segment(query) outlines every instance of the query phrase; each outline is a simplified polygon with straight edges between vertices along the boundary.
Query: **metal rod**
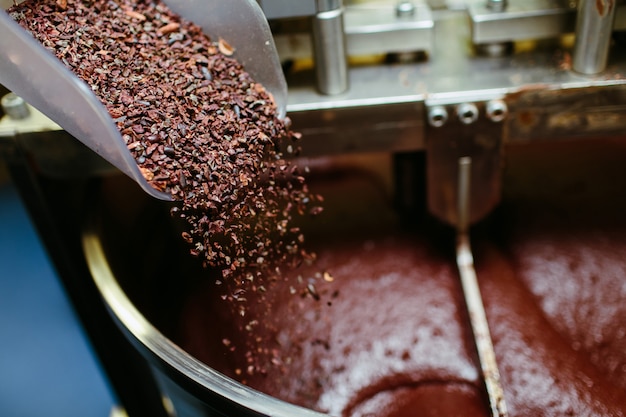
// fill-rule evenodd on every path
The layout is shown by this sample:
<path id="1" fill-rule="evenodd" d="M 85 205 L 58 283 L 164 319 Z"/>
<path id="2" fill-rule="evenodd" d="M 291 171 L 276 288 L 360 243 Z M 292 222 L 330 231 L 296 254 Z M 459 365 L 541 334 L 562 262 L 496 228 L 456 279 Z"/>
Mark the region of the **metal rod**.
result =
<path id="1" fill-rule="evenodd" d="M 318 90 L 323 94 L 333 95 L 345 92 L 348 88 L 348 69 L 343 18 L 343 6 L 341 0 L 317 0 L 317 13 L 313 18 L 313 41 Z"/>
<path id="2" fill-rule="evenodd" d="M 459 159 L 458 198 L 458 211 L 456 256 L 462 287 L 476 346 L 481 369 L 487 392 L 492 417 L 506 417 L 508 414 L 492 341 L 474 266 L 473 256 L 468 232 L 471 182 L 471 158 L 465 157 Z"/>
<path id="3" fill-rule="evenodd" d="M 458 176 L 457 207 L 457 233 L 462 234 L 467 233 L 469 227 L 470 207 L 471 173 L 472 161 L 470 157 L 463 157 L 459 159 L 458 164 L 459 169 Z"/>
<path id="4" fill-rule="evenodd" d="M 572 67 L 577 72 L 590 75 L 602 72 L 606 67 L 611 40 L 613 24 L 615 13 L 615 0 L 579 0 L 578 5 L 577 19 L 575 35 L 575 43 L 573 53 Z"/>
<path id="5" fill-rule="evenodd" d="M 508 1 L 506 0 L 487 0 L 486 4 L 487 8 L 495 12 L 502 12 L 506 9 L 508 5 Z"/>

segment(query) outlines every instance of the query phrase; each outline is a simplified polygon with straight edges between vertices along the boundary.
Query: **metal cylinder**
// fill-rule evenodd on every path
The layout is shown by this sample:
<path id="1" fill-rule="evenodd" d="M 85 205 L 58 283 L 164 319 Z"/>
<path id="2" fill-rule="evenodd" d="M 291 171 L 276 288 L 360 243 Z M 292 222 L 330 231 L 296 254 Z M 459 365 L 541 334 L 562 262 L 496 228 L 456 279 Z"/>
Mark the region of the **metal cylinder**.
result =
<path id="1" fill-rule="evenodd" d="M 0 104 L 2 108 L 6 115 L 12 119 L 17 120 L 21 120 L 26 118 L 30 115 L 30 111 L 26 103 L 22 98 L 11 92 L 7 94 L 0 100 Z"/>
<path id="2" fill-rule="evenodd" d="M 486 7 L 495 12 L 503 12 L 506 8 L 508 4 L 508 0 L 487 0 L 487 2 Z"/>
<path id="3" fill-rule="evenodd" d="M 493 99 L 487 102 L 486 107 L 486 112 L 487 118 L 493 122 L 498 123 L 503 121 L 507 117 L 508 113 L 508 107 L 506 103 L 502 100 Z"/>
<path id="4" fill-rule="evenodd" d="M 595 74 L 603 71 L 606 67 L 612 32 L 615 13 L 615 0 L 579 0 L 578 6 L 576 30 L 575 34 L 576 36 L 573 54 L 573 62 L 572 64 L 574 71 L 584 74 Z"/>
<path id="5" fill-rule="evenodd" d="M 428 112 L 427 117 L 429 124 L 434 127 L 442 127 L 447 122 L 448 118 L 448 112 L 444 106 L 435 106 L 430 108 Z"/>
<path id="6" fill-rule="evenodd" d="M 457 115 L 460 122 L 466 125 L 472 124 L 478 119 L 479 115 L 479 111 L 476 105 L 472 103 L 462 103 L 457 106 Z"/>
<path id="7" fill-rule="evenodd" d="M 316 9 L 317 13 L 330 11 L 334 10 L 339 9 L 342 7 L 342 0 L 316 0 Z"/>
<path id="8" fill-rule="evenodd" d="M 396 16 L 399 18 L 409 18 L 414 16 L 416 8 L 415 4 L 409 0 L 400 0 L 396 5 Z"/>
<path id="9" fill-rule="evenodd" d="M 348 89 L 348 69 L 345 42 L 345 36 L 343 18 L 343 6 L 341 0 L 317 0 L 317 12 L 313 19 L 313 43 L 318 89 L 322 94 L 333 95 L 341 93 Z"/>

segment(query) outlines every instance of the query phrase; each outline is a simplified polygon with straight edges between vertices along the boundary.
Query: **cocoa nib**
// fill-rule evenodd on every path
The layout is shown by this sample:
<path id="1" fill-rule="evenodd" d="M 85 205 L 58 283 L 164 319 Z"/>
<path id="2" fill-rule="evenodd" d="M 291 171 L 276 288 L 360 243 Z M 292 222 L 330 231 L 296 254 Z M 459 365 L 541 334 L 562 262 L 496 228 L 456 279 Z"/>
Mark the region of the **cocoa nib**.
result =
<path id="1" fill-rule="evenodd" d="M 89 86 L 106 107 L 146 180 L 157 189 L 170 193 L 179 202 L 172 215 L 185 221 L 188 227 L 182 235 L 192 255 L 197 256 L 205 266 L 219 267 L 226 278 L 241 268 L 264 270 L 278 263 L 298 264 L 306 253 L 300 248 L 303 238 L 290 224 L 294 216 L 319 213 L 321 209 L 308 206 L 313 199 L 299 168 L 286 160 L 280 149 L 298 152 L 293 143 L 301 137 L 298 133 L 291 132 L 279 118 L 271 95 L 245 71 L 241 64 L 232 57 L 237 45 L 230 45 L 223 39 L 211 40 L 194 24 L 176 15 L 161 1 L 121 0 L 30 0 L 8 10 L 17 21 Z"/>

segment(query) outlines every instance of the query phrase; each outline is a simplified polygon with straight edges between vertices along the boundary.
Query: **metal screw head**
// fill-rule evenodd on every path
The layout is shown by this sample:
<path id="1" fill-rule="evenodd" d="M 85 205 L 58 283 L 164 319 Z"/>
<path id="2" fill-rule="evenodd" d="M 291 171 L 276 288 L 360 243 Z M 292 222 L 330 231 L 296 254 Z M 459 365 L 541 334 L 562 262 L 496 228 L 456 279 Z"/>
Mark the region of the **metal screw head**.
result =
<path id="1" fill-rule="evenodd" d="M 406 17 L 410 17 L 414 15 L 415 14 L 415 10 L 416 8 L 413 2 L 408 0 L 400 0 L 396 5 L 396 16 L 399 18 Z"/>
<path id="2" fill-rule="evenodd" d="M 3 96 L 0 103 L 5 114 L 12 119 L 19 120 L 27 118 L 30 114 L 29 108 L 26 103 L 22 98 L 11 92 Z"/>
<path id="3" fill-rule="evenodd" d="M 492 43 L 481 44 L 477 45 L 478 51 L 481 55 L 492 57 L 503 57 L 511 54 L 513 50 L 513 44 L 510 42 L 496 42 Z"/>
<path id="4" fill-rule="evenodd" d="M 501 122 L 507 117 L 508 113 L 508 107 L 504 101 L 500 100 L 490 100 L 486 105 L 486 114 L 489 119 L 494 122 Z"/>
<path id="5" fill-rule="evenodd" d="M 476 105 L 472 103 L 462 103 L 457 106 L 457 116 L 460 122 L 467 125 L 474 123 L 478 119 L 479 113 L 478 109 Z"/>
<path id="6" fill-rule="evenodd" d="M 507 0 L 487 0 L 487 8 L 495 12 L 502 12 L 506 9 L 507 5 Z"/>
<path id="7" fill-rule="evenodd" d="M 319 13 L 336 10 L 341 8 L 343 4 L 343 0 L 316 0 L 316 9 L 317 13 Z"/>
<path id="8" fill-rule="evenodd" d="M 436 127 L 441 127 L 447 122 L 448 118 L 448 112 L 444 106 L 434 106 L 429 109 L 427 117 L 428 118 L 428 122 L 431 126 Z"/>

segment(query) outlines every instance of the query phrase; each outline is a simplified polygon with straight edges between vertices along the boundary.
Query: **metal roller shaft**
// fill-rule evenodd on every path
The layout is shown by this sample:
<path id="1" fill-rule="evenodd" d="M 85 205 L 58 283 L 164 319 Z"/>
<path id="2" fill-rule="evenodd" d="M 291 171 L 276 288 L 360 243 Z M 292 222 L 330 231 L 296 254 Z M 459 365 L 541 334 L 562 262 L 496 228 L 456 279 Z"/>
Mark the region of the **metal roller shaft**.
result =
<path id="1" fill-rule="evenodd" d="M 481 369 L 489 401 L 491 417 L 508 417 L 507 409 L 492 341 L 482 299 L 476 275 L 468 231 L 469 225 L 470 192 L 471 174 L 471 157 L 459 158 L 459 171 L 457 241 L 456 254 L 461 283 L 473 333 Z"/>
<path id="2" fill-rule="evenodd" d="M 573 69 L 580 73 L 589 75 L 598 73 L 603 71 L 606 67 L 611 40 L 613 24 L 615 13 L 615 0 L 579 0 L 576 29 L 576 36 L 573 54 Z"/>
<path id="3" fill-rule="evenodd" d="M 316 0 L 317 13 L 313 18 L 313 32 L 314 56 L 316 68 L 318 89 L 322 94 L 333 95 L 345 92 L 348 88 L 348 70 L 345 41 L 345 36 L 343 18 L 343 7 L 342 0 Z"/>

